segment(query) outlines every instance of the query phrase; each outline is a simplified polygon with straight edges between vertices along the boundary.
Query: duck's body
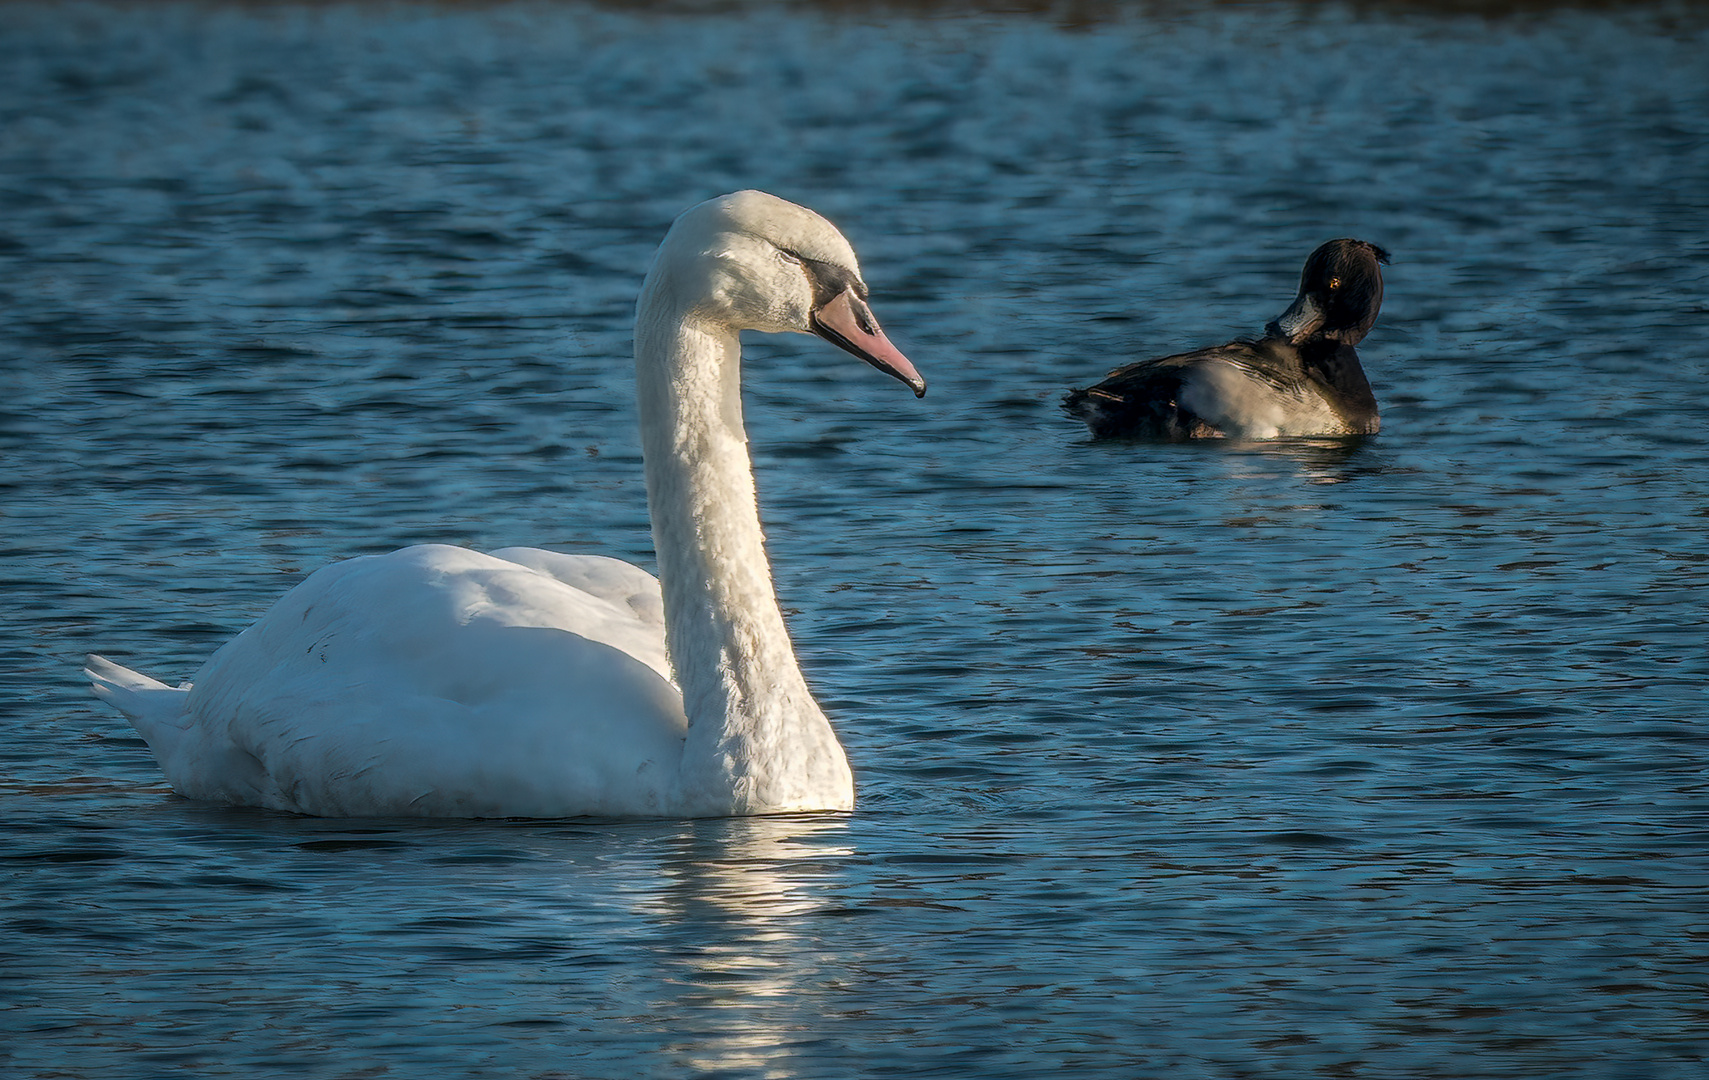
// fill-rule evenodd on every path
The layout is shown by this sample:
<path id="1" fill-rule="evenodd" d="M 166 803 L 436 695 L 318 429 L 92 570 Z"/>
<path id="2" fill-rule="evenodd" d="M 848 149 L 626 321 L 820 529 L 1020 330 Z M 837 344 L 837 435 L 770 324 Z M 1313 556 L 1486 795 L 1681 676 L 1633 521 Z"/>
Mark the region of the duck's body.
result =
<path id="1" fill-rule="evenodd" d="M 1224 437 L 1260 439 L 1294 436 L 1373 435 L 1380 425 L 1377 404 L 1353 346 L 1330 342 L 1297 346 L 1279 337 L 1267 336 L 1146 361 L 1118 369 L 1098 385 L 1069 393 L 1064 404 L 1069 411 L 1086 422 L 1094 437 L 1125 437 L 1177 440 Z"/>
<path id="2" fill-rule="evenodd" d="M 738 329 L 814 331 L 923 391 L 923 381 L 872 320 L 852 250 L 834 228 L 809 211 L 760 192 L 743 192 L 693 208 L 676 221 L 649 274 L 637 313 L 636 368 L 648 493 L 661 580 L 618 560 L 513 547 L 489 554 L 427 545 L 332 565 L 312 575 L 206 663 L 191 687 L 171 688 L 95 656 L 89 660 L 94 691 L 132 719 L 176 789 L 190 798 L 329 816 L 691 817 L 852 808 L 853 781 L 843 748 L 805 685 L 778 608 L 764 549 L 741 415 Z"/>
<path id="3" fill-rule="evenodd" d="M 1381 265 L 1388 253 L 1363 241 L 1341 239 L 1321 245 L 1306 262 L 1295 303 L 1266 328 L 1266 336 L 1139 362 L 1117 369 L 1097 385 L 1066 394 L 1063 408 L 1086 423 L 1094 438 L 1123 437 L 1177 440 L 1222 437 L 1260 439 L 1294 436 L 1338 436 L 1375 434 L 1380 426 L 1378 406 L 1355 349 L 1374 323 L 1382 299 Z"/>

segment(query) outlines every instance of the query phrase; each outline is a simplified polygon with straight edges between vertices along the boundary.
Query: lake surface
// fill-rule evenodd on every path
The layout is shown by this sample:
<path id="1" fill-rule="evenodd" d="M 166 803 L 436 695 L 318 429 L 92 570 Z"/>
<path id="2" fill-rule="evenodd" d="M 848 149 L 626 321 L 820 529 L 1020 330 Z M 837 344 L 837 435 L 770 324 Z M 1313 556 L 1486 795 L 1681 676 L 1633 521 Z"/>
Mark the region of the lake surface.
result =
<path id="1" fill-rule="evenodd" d="M 0 742 L 0 1060 L 8 1077 L 1474 1077 L 1699 1078 L 1709 1047 L 1709 21 L 1698 7 L 1542 8 L 1454 15 L 1422 5 L 1161 5 L 1072 19 L 946 7 L 627 11 L 575 5 L 43 5 L 0 3 L 0 571 L 6 580 Z M 649 255 L 680 208 L 749 185 L 814 205 L 860 250 L 879 317 L 932 383 L 925 400 L 810 337 L 748 342 L 748 421 L 777 582 L 804 667 L 856 764 L 861 804 L 853 815 L 678 823 L 329 821 L 197 805 L 174 796 L 127 723 L 88 697 L 77 666 L 93 650 L 175 682 L 317 566 L 418 541 L 602 552 L 653 565 L 631 399 L 630 310 Z M 1374 440 L 1253 445 L 1092 444 L 1055 402 L 1121 362 L 1252 333 L 1287 304 L 1310 248 L 1344 234 L 1389 247 L 1388 302 L 1362 353 L 1385 414 Z"/>

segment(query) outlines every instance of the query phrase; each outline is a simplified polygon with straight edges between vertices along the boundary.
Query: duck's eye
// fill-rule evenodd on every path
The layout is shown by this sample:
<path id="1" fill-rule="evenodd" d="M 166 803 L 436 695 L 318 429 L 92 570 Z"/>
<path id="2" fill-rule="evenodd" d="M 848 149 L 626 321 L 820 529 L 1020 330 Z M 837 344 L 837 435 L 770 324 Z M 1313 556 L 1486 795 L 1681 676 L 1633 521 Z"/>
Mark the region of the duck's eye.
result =
<path id="1" fill-rule="evenodd" d="M 1328 282 L 1328 289 L 1335 290 L 1340 288 L 1342 283 L 1341 278 L 1332 276 Z"/>

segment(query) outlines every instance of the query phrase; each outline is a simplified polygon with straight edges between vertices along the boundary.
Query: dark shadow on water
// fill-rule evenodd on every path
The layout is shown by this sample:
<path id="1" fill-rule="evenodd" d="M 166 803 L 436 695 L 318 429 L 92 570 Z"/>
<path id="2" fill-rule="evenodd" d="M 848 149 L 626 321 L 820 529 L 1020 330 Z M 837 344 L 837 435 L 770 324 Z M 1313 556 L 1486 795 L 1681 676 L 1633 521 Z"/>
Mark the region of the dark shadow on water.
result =
<path id="1" fill-rule="evenodd" d="M 697 860 L 759 845 L 830 834 L 845 829 L 852 815 L 844 813 L 803 813 L 715 819 L 491 818 L 472 819 L 419 817 L 335 818 L 310 816 L 257 807 L 220 805 L 191 800 L 165 792 L 153 812 L 189 830 L 208 825 L 226 836 L 247 834 L 254 839 L 308 851 L 335 852 L 373 848 L 445 844 L 448 850 L 467 844 L 509 839 L 521 843 L 569 841 L 660 844 L 686 860 Z"/>

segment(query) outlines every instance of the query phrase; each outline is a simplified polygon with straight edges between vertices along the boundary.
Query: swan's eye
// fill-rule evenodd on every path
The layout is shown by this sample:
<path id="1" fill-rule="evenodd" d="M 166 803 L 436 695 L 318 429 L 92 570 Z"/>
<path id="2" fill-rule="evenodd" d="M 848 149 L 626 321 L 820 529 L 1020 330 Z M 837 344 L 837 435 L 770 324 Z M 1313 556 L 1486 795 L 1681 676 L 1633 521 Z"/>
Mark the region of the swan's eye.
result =
<path id="1" fill-rule="evenodd" d="M 1342 283 L 1340 278 L 1331 276 L 1328 283 L 1328 288 L 1332 290 L 1339 289 Z"/>
<path id="2" fill-rule="evenodd" d="M 782 249 L 777 249 L 777 256 L 779 261 L 788 265 L 800 266 L 804 265 L 801 257 L 789 251 Z"/>

